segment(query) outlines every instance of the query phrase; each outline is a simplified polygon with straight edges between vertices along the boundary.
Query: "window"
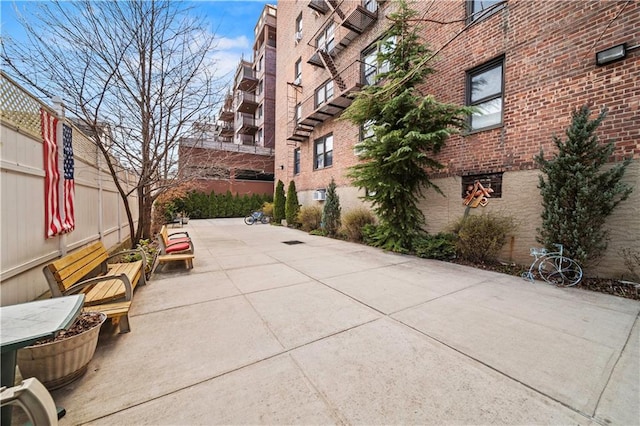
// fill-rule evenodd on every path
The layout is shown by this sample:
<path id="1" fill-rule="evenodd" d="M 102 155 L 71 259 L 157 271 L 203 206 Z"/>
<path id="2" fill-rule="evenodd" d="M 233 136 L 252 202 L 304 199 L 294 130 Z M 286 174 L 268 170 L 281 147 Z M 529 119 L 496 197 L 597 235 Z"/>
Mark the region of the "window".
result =
<path id="1" fill-rule="evenodd" d="M 302 108 L 301 103 L 298 103 L 295 108 L 295 114 L 294 119 L 296 124 L 299 124 L 302 118 Z"/>
<path id="2" fill-rule="evenodd" d="M 363 146 L 362 142 L 366 139 L 370 138 L 374 136 L 373 127 L 374 122 L 370 120 L 361 125 L 360 127 L 359 142 L 355 144 L 354 149 L 354 154 L 357 156 L 361 156 L 365 154 L 365 149 Z"/>
<path id="3" fill-rule="evenodd" d="M 314 169 L 320 169 L 329 167 L 332 165 L 333 155 L 333 134 L 328 135 L 316 140 L 314 146 L 315 146 L 314 155 Z"/>
<path id="4" fill-rule="evenodd" d="M 295 26 L 295 31 L 301 33 L 302 31 L 302 12 L 301 12 L 296 19 Z"/>
<path id="5" fill-rule="evenodd" d="M 264 129 L 260 128 L 257 133 L 256 136 L 256 145 L 261 145 L 263 137 L 263 130 Z"/>
<path id="6" fill-rule="evenodd" d="M 263 90 L 263 80 L 260 80 L 258 83 L 256 90 L 256 95 L 258 96 L 262 94 Z"/>
<path id="7" fill-rule="evenodd" d="M 316 88 L 315 99 L 316 103 L 315 104 L 316 108 L 326 103 L 332 99 L 334 94 L 334 85 L 333 80 L 329 80 L 317 89 Z"/>
<path id="8" fill-rule="evenodd" d="M 331 22 L 324 30 L 321 34 L 316 40 L 316 46 L 318 49 L 322 49 L 328 52 L 332 51 L 335 46 L 334 34 L 335 28 L 335 23 Z"/>
<path id="9" fill-rule="evenodd" d="M 390 38 L 379 40 L 372 46 L 363 52 L 363 82 L 367 85 L 372 85 L 376 83 L 379 75 L 388 72 L 390 69 L 390 65 L 388 60 L 381 56 L 389 53 L 395 44 L 395 38 L 391 37 Z"/>
<path id="10" fill-rule="evenodd" d="M 367 10 L 371 12 L 376 12 L 378 7 L 378 1 L 380 0 L 363 0 L 363 7 Z"/>
<path id="11" fill-rule="evenodd" d="M 257 109 L 256 111 L 255 118 L 258 119 L 262 118 L 263 114 L 263 106 L 264 105 L 260 104 Z"/>
<path id="12" fill-rule="evenodd" d="M 475 130 L 497 126 L 502 124 L 503 100 L 503 68 L 504 58 L 499 58 L 473 70 L 467 72 L 467 105 L 473 106 L 478 110 L 470 116 L 470 126 L 472 130 Z"/>
<path id="13" fill-rule="evenodd" d="M 300 58 L 296 61 L 294 71 L 295 75 L 294 84 L 299 85 L 301 84 L 302 68 L 302 59 Z"/>
<path id="14" fill-rule="evenodd" d="M 504 2 L 504 0 L 467 0 L 467 10 L 468 22 L 470 22 L 486 18 L 502 8 L 502 6 L 493 6 Z"/>
<path id="15" fill-rule="evenodd" d="M 263 64 L 263 56 L 261 56 L 256 64 L 256 72 L 260 72 L 262 70 Z"/>
<path id="16" fill-rule="evenodd" d="M 300 167 L 301 153 L 299 148 L 294 150 L 294 175 L 296 175 L 300 173 Z"/>

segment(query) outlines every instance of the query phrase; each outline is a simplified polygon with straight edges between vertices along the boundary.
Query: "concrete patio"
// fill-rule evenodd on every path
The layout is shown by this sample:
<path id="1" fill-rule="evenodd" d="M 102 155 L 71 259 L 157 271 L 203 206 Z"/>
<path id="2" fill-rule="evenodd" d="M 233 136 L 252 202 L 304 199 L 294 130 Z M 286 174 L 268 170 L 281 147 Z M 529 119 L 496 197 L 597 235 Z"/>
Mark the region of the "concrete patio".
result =
<path id="1" fill-rule="evenodd" d="M 194 240 L 196 255 L 193 270 L 175 268 L 156 274 L 147 286 L 136 289 L 131 316 L 131 334 L 117 335 L 104 330 L 87 374 L 71 385 L 52 393 L 57 404 L 67 408 L 61 425 L 302 424 L 638 424 L 640 420 L 640 302 L 574 289 L 560 289 L 539 282 L 532 284 L 515 277 L 451 264 L 387 253 L 377 249 L 267 225 L 246 226 L 241 219 L 192 220 L 183 228 Z"/>

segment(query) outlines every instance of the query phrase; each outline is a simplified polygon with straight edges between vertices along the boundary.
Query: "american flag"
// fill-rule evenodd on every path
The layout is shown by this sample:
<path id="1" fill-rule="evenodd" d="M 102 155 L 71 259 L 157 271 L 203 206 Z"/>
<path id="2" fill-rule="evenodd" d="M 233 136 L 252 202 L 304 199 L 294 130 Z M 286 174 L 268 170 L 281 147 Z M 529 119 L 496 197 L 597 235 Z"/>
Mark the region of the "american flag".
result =
<path id="1" fill-rule="evenodd" d="M 57 135 L 57 129 L 58 119 L 45 109 L 41 108 L 41 127 L 43 140 L 45 179 L 45 237 L 50 238 L 58 234 L 62 231 L 62 223 L 59 206 L 59 181 Z"/>
<path id="2" fill-rule="evenodd" d="M 61 186 L 58 156 L 58 135 L 57 135 L 59 119 L 42 107 L 41 112 L 41 126 L 43 141 L 45 177 L 45 237 L 50 238 L 62 233 L 71 232 L 75 228 L 74 205 L 75 192 L 74 183 L 74 165 L 72 145 L 72 131 L 70 127 L 62 124 L 64 178 L 63 193 L 63 208 L 61 208 L 60 197 Z"/>
<path id="3" fill-rule="evenodd" d="M 71 232 L 75 227 L 74 203 L 75 199 L 74 168 L 74 158 L 72 146 L 72 128 L 64 123 L 62 127 L 63 141 L 63 159 L 64 181 L 64 232 Z"/>

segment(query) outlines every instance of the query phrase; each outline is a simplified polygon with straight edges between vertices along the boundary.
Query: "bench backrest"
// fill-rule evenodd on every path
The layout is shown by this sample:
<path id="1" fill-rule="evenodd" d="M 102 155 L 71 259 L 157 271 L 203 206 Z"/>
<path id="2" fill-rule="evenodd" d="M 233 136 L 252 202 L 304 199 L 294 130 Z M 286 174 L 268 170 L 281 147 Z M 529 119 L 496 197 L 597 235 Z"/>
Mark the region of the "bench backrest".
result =
<path id="1" fill-rule="evenodd" d="M 104 264 L 108 257 L 108 253 L 102 242 L 98 241 L 61 258 L 47 265 L 43 270 L 46 277 L 53 292 L 54 288 L 52 280 L 55 281 L 60 292 L 63 292 L 70 287 L 81 280 L 94 270 Z"/>
<path id="2" fill-rule="evenodd" d="M 168 231 L 166 225 L 164 225 L 161 227 L 160 234 L 165 246 L 169 244 L 168 242 L 169 240 Z"/>

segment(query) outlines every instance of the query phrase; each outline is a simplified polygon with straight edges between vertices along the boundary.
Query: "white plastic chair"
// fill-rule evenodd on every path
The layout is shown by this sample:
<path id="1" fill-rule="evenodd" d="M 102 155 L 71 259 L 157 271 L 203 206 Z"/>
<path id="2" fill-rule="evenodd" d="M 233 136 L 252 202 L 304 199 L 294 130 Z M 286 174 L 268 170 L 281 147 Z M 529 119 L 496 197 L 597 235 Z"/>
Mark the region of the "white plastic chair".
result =
<path id="1" fill-rule="evenodd" d="M 2 386 L 1 390 L 1 406 L 12 405 L 20 406 L 25 412 L 33 425 L 40 426 L 49 426 L 58 424 L 57 410 L 54 402 L 50 394 L 43 384 L 35 378 L 29 378 L 22 381 L 20 385 L 7 388 Z"/>

